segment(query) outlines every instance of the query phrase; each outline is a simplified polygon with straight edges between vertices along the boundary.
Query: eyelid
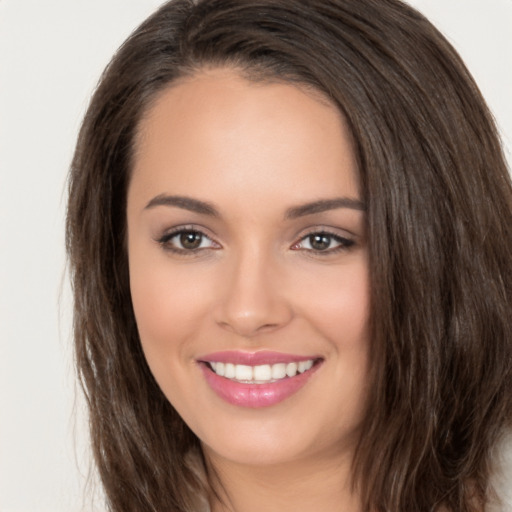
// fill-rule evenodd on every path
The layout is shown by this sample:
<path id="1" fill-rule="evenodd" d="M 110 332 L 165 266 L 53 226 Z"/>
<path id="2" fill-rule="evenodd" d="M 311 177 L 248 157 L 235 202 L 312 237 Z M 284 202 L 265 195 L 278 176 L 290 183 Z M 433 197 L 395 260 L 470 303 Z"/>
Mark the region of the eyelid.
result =
<path id="1" fill-rule="evenodd" d="M 351 230 L 347 222 L 342 224 L 335 222 L 333 224 L 320 221 L 316 223 L 313 221 L 303 225 L 296 231 L 296 239 L 302 238 L 311 234 L 320 233 L 325 233 L 344 238 L 357 240 L 362 236 L 361 232 L 362 226 L 353 222 L 350 223 Z M 347 223 L 347 226 L 343 225 Z"/>

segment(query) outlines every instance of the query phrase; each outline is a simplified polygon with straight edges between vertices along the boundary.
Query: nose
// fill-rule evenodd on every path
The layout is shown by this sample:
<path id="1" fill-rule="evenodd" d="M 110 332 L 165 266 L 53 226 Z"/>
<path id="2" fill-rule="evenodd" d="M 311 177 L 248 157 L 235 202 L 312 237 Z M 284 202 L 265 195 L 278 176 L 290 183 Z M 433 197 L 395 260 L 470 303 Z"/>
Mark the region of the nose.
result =
<path id="1" fill-rule="evenodd" d="M 279 329 L 288 324 L 293 316 L 290 301 L 286 299 L 286 289 L 277 266 L 256 251 L 252 251 L 248 254 L 239 257 L 227 266 L 216 312 L 216 321 L 218 325 L 245 338 L 253 338 L 261 334 Z"/>

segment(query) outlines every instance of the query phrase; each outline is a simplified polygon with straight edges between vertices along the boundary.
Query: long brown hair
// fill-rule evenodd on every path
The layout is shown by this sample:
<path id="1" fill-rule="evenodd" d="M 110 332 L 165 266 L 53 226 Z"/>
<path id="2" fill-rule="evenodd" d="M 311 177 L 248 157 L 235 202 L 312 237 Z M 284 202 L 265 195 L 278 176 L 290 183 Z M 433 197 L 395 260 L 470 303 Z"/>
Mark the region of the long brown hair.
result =
<path id="1" fill-rule="evenodd" d="M 140 119 L 158 93 L 175 80 L 206 66 L 232 66 L 249 79 L 301 82 L 322 92 L 342 111 L 354 136 L 367 212 L 371 285 L 371 393 L 353 468 L 354 483 L 361 492 L 364 511 L 399 512 L 447 510 L 459 512 L 481 509 L 488 498 L 491 450 L 512 420 L 512 188 L 493 121 L 475 84 L 454 49 L 421 14 L 397 0 L 178 0 L 165 4 L 126 40 L 104 73 L 84 119 L 70 173 L 66 238 L 75 300 L 74 327 L 77 367 L 89 405 L 92 446 L 111 512 L 190 511 L 201 485 L 187 464 L 187 454 L 200 444 L 160 391 L 143 357 L 131 304 L 126 251 L 126 200 L 135 134 Z"/>

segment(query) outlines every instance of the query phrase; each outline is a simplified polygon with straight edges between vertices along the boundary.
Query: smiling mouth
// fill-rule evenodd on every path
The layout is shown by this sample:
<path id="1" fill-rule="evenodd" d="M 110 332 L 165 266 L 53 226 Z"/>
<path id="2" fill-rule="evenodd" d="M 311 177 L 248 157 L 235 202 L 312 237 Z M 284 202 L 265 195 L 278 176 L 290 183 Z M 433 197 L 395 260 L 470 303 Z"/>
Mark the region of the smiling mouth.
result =
<path id="1" fill-rule="evenodd" d="M 217 375 L 238 383 L 247 384 L 266 384 L 280 381 L 286 379 L 291 378 L 309 371 L 322 360 L 318 358 L 295 362 L 255 365 L 256 366 L 210 361 L 205 363 L 211 371 Z"/>
<path id="2" fill-rule="evenodd" d="M 210 354 L 200 357 L 197 361 L 206 381 L 209 386 L 221 399 L 235 406 L 250 408 L 261 408 L 275 405 L 289 398 L 305 386 L 324 363 L 324 358 L 319 356 L 307 357 L 268 351 L 260 351 L 252 353 L 241 351 L 225 351 Z"/>

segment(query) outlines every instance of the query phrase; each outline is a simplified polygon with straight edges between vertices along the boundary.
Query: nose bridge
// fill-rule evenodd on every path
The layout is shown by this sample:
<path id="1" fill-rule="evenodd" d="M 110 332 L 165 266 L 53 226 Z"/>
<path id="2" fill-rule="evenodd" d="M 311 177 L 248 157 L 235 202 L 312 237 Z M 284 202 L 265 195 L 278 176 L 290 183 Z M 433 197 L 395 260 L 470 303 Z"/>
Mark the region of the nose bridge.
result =
<path id="1" fill-rule="evenodd" d="M 284 291 L 279 285 L 279 265 L 274 256 L 257 245 L 248 246 L 231 257 L 224 285 L 224 289 L 219 306 L 217 322 L 224 327 L 244 337 L 252 337 L 265 331 L 276 329 L 286 324 L 291 317 L 291 309 L 286 299 Z"/>

